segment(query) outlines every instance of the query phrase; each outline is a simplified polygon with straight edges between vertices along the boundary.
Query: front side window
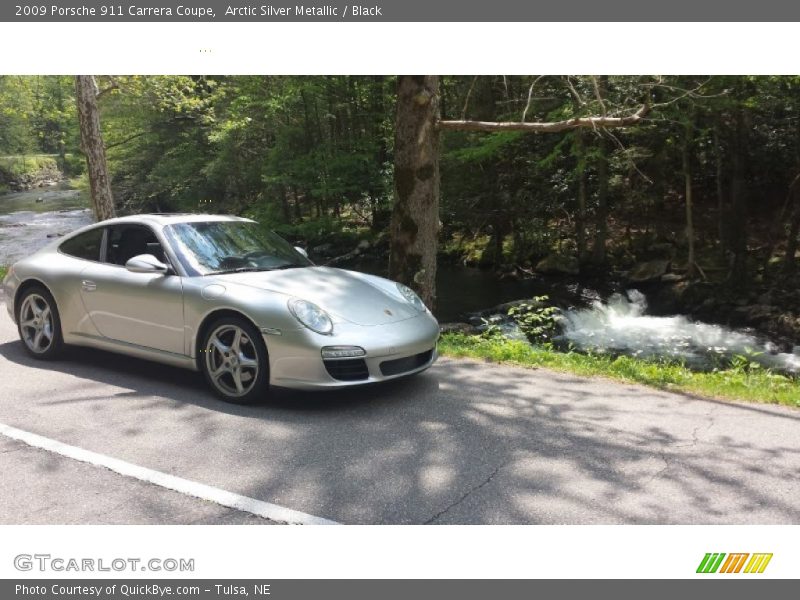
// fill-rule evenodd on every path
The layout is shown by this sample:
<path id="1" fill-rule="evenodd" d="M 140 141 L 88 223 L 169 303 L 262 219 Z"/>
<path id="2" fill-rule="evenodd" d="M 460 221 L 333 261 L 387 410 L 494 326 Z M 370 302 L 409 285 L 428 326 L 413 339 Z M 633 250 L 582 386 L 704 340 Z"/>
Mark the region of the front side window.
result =
<path id="1" fill-rule="evenodd" d="M 63 253 L 73 257 L 86 260 L 99 261 L 103 234 L 103 228 L 95 228 L 65 241 L 59 246 L 59 250 Z"/>
<path id="2" fill-rule="evenodd" d="M 311 266 L 311 261 L 296 250 L 287 242 L 272 232 L 262 229 L 257 223 L 244 221 L 210 221 L 175 224 L 166 229 L 174 241 L 174 245 L 189 272 L 205 275 L 209 274 L 248 271 L 262 271 Z"/>
<path id="3" fill-rule="evenodd" d="M 154 256 L 162 262 L 166 262 L 163 249 L 153 231 L 148 227 L 141 225 L 126 225 L 109 226 L 109 231 L 105 262 L 112 264 L 123 266 L 132 258 L 144 254 L 149 254 Z"/>

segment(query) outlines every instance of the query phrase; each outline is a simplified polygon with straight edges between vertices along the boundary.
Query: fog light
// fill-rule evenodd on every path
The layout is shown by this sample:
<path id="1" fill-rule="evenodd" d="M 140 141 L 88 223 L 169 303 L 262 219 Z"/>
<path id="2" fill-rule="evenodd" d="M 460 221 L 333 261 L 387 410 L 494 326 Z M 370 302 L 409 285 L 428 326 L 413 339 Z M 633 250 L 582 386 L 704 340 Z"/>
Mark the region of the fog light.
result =
<path id="1" fill-rule="evenodd" d="M 323 359 L 331 359 L 346 358 L 361 357 L 366 355 L 366 351 L 363 348 L 355 346 L 327 346 L 322 348 L 321 353 Z"/>

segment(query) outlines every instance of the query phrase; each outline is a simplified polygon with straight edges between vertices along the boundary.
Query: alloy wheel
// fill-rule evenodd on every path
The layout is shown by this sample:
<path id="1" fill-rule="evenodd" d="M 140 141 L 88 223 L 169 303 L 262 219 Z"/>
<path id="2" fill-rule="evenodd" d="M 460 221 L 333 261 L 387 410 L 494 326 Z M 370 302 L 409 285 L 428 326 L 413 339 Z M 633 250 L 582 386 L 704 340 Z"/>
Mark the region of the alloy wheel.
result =
<path id="1" fill-rule="evenodd" d="M 54 323 L 52 310 L 46 299 L 39 294 L 31 293 L 24 300 L 20 309 L 20 329 L 23 340 L 29 349 L 36 354 L 41 354 L 46 352 L 52 344 L 54 339 Z"/>
<path id="2" fill-rule="evenodd" d="M 225 395 L 231 397 L 242 397 L 252 390 L 256 383 L 259 372 L 259 366 L 257 350 L 253 342 L 244 330 L 236 325 L 227 324 L 219 327 L 212 332 L 208 339 L 205 350 L 205 356 L 207 371 L 214 386 Z"/>

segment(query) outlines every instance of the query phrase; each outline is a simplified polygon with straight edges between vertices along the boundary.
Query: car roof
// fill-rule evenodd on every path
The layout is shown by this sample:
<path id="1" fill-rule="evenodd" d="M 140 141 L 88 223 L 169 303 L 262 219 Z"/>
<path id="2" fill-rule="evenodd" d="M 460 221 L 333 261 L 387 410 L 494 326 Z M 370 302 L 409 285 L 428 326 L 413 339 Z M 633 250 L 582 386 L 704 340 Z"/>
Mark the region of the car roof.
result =
<path id="1" fill-rule="evenodd" d="M 147 213 L 109 219 L 96 224 L 105 226 L 117 224 L 134 223 L 147 223 L 153 225 L 163 226 L 184 223 L 218 221 L 234 221 L 251 222 L 251 219 L 230 215 L 194 214 L 196 213 Z"/>

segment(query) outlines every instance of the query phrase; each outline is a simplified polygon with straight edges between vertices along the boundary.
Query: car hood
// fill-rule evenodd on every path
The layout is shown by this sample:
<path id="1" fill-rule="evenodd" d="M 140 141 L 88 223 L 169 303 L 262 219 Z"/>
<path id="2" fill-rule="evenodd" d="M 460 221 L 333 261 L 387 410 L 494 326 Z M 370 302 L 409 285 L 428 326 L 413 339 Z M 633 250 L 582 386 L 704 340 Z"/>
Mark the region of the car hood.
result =
<path id="1" fill-rule="evenodd" d="M 335 317 L 358 324 L 368 326 L 380 325 L 412 318 L 420 313 L 397 293 L 393 292 L 395 284 L 380 277 L 329 267 L 307 267 L 272 271 L 233 273 L 217 276 L 218 280 L 228 283 L 248 286 L 266 291 L 303 299 L 315 303 Z"/>

